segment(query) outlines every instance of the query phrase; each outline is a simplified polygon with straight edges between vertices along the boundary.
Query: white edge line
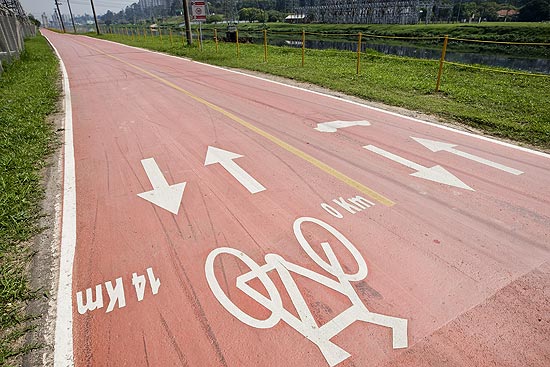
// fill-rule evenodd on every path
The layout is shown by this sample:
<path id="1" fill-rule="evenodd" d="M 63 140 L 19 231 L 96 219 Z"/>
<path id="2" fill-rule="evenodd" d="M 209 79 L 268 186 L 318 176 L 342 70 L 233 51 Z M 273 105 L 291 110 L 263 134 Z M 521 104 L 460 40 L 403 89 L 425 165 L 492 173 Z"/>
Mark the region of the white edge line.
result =
<path id="1" fill-rule="evenodd" d="M 130 48 L 174 58 L 185 61 L 192 62 L 213 68 L 218 69 L 256 79 L 299 90 L 334 99 L 369 109 L 375 111 L 382 112 L 387 114 L 430 126 L 453 132 L 470 137 L 504 146 L 550 159 L 550 154 L 517 145 L 481 135 L 459 130 L 451 127 L 418 119 L 416 118 L 389 111 L 354 101 L 316 91 L 309 90 L 304 88 L 283 83 L 257 76 L 234 70 L 197 61 L 183 57 L 181 57 L 137 47 L 98 38 L 88 37 L 97 40 L 124 46 Z"/>
<path id="2" fill-rule="evenodd" d="M 68 75 L 63 61 L 58 51 L 49 39 L 45 36 L 56 54 L 59 61 L 63 79 L 64 103 L 65 114 L 64 123 L 64 153 L 63 196 L 60 259 L 59 279 L 57 295 L 57 304 L 55 330 L 54 361 L 54 367 L 66 367 L 74 366 L 73 344 L 72 293 L 72 274 L 76 242 L 76 199 L 75 168 L 71 98 Z"/>

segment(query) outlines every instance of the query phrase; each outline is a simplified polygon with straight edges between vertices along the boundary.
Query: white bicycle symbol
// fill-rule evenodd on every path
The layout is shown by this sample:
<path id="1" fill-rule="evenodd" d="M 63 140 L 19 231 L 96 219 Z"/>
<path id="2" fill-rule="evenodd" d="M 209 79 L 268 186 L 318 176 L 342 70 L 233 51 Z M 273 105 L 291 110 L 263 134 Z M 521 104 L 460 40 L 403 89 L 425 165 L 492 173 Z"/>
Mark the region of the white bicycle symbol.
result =
<path id="1" fill-rule="evenodd" d="M 320 220 L 303 216 L 295 221 L 293 227 L 294 233 L 301 246 L 311 259 L 323 269 L 338 279 L 338 281 L 287 261 L 277 254 L 266 254 L 265 259 L 266 264 L 261 266 L 241 251 L 227 247 L 217 248 L 208 255 L 205 266 L 206 278 L 211 289 L 217 299 L 225 309 L 242 322 L 250 326 L 262 329 L 271 328 L 282 320 L 316 345 L 330 366 L 334 366 L 350 357 L 349 353 L 329 340 L 356 321 L 362 321 L 391 328 L 394 349 L 407 347 L 407 320 L 370 312 L 362 302 L 350 283 L 362 280 L 367 277 L 368 269 L 365 261 L 354 245 L 335 228 Z M 236 286 L 255 301 L 271 311 L 271 315 L 265 320 L 255 318 L 244 312 L 230 300 L 220 286 L 214 274 L 214 261 L 219 254 L 233 255 L 242 261 L 249 267 L 250 271 L 237 277 Z M 306 277 L 348 297 L 352 305 L 347 309 L 322 326 L 317 324 L 305 300 L 292 277 L 290 272 Z M 357 272 L 353 274 L 346 274 L 328 242 L 321 243 L 322 248 L 329 261 L 324 261 L 313 249 L 302 234 L 301 225 L 305 222 L 314 223 L 325 229 L 340 241 L 352 255 L 358 266 Z M 271 270 L 276 270 L 286 289 L 299 316 L 298 318 L 284 308 L 280 294 L 268 274 Z M 247 283 L 255 278 L 259 279 L 267 291 L 269 299 L 251 287 Z"/>

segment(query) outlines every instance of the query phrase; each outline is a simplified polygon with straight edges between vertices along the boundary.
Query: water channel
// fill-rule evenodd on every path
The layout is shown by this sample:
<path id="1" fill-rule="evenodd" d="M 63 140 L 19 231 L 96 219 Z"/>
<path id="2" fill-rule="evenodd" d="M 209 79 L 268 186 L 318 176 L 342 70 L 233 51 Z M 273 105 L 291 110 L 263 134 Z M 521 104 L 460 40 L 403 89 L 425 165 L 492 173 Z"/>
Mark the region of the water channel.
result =
<path id="1" fill-rule="evenodd" d="M 456 52 L 449 49 L 446 54 L 446 60 L 459 63 L 484 65 L 491 67 L 502 67 L 516 70 L 540 73 L 550 74 L 550 58 L 532 58 L 521 55 L 501 55 L 488 53 L 470 52 Z M 424 59 L 433 59 L 438 60 L 441 56 L 441 49 L 435 49 L 413 45 L 401 45 L 378 43 L 368 43 L 362 42 L 362 52 L 368 48 L 379 52 L 385 54 Z M 353 51 L 357 51 L 357 43 L 353 42 L 325 40 L 306 40 L 306 48 L 315 49 L 332 49 Z M 301 48 L 302 44 L 300 39 L 292 39 L 270 38 L 268 42 L 272 45 Z M 253 42 L 261 43 L 263 39 L 252 39 Z"/>

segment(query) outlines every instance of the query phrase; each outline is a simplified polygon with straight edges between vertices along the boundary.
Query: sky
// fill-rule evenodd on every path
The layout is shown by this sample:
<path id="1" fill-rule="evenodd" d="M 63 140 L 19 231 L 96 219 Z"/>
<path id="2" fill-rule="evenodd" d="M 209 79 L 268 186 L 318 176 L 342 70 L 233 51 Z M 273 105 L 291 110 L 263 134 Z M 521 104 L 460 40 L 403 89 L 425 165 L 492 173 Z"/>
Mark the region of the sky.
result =
<path id="1" fill-rule="evenodd" d="M 41 14 L 45 12 L 49 19 L 55 8 L 55 0 L 19 0 L 23 8 L 27 14 L 33 14 L 37 20 L 41 20 Z M 103 15 L 108 9 L 114 12 L 118 12 L 138 0 L 93 0 L 97 15 Z M 59 0 L 61 4 L 60 9 L 62 14 L 69 14 L 67 3 L 69 1 L 74 16 L 88 14 L 92 15 L 92 12 L 90 0 Z"/>

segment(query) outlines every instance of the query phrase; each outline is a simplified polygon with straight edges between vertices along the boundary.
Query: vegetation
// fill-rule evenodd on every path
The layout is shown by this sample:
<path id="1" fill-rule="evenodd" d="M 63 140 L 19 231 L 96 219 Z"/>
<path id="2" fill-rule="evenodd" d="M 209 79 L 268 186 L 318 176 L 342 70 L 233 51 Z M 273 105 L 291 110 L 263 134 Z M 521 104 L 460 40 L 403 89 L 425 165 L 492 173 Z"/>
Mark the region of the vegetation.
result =
<path id="1" fill-rule="evenodd" d="M 305 67 L 301 68 L 301 49 L 269 46 L 268 63 L 263 61 L 264 53 L 262 45 L 240 44 L 240 58 L 236 57 L 236 44 L 220 43 L 217 53 L 213 42 L 205 42 L 202 52 L 196 47 L 182 47 L 180 41 L 171 46 L 166 36 L 161 44 L 159 37 L 134 40 L 130 37 L 110 34 L 100 36 L 107 39 L 187 57 L 212 64 L 259 71 L 312 83 L 366 99 L 436 115 L 446 120 L 463 123 L 496 136 L 529 143 L 546 149 L 550 148 L 550 111 L 547 107 L 547 102 L 550 98 L 550 78 L 506 73 L 474 69 L 464 66 L 446 65 L 442 80 L 441 93 L 434 92 L 439 62 L 435 61 L 386 56 L 370 51 L 362 56 L 360 75 L 356 75 L 356 53 L 332 50 L 328 51 L 306 50 Z"/>
<path id="2" fill-rule="evenodd" d="M 463 42 L 464 41 L 450 41 L 449 46 L 449 51 L 484 53 L 507 55 L 528 55 L 532 57 L 550 57 L 550 23 L 541 24 L 537 23 L 508 23 L 501 22 L 497 23 L 408 25 L 326 24 L 300 24 L 268 23 L 267 27 L 272 35 L 279 33 L 283 37 L 289 37 L 289 33 L 293 33 L 295 38 L 300 39 L 302 30 L 305 30 L 308 35 L 308 39 L 319 39 L 339 41 L 356 41 L 358 32 L 363 33 L 363 40 L 370 42 L 380 42 L 405 46 L 415 45 L 423 47 L 441 49 L 442 40 L 438 38 L 447 35 L 452 38 L 488 41 L 529 43 L 545 43 L 549 45 L 541 46 L 510 45 Z M 264 25 L 256 23 L 240 23 L 239 28 L 240 34 L 245 37 L 249 36 L 260 35 Z M 385 38 L 381 39 L 376 37 L 403 37 L 408 38 L 403 40 Z M 425 39 L 431 37 L 439 37 L 435 39 Z M 204 28 L 211 29 L 212 25 Z"/>
<path id="3" fill-rule="evenodd" d="M 430 9 L 420 8 L 420 23 L 449 23 L 454 22 L 463 23 L 476 22 L 512 21 L 537 22 L 550 20 L 550 0 L 501 0 L 491 1 L 477 0 L 473 1 L 451 0 L 442 0 L 441 4 Z M 213 0 L 208 2 L 209 15 L 219 17 L 225 21 L 247 21 L 270 22 L 281 21 L 289 14 L 294 12 L 293 3 L 282 0 L 243 0 L 237 1 Z M 110 11 L 100 17 L 101 21 L 108 25 L 115 24 L 134 24 L 148 22 L 163 23 L 177 21 L 174 17 L 182 14 L 182 0 L 164 0 L 156 2 L 154 6 L 144 7 L 135 2 L 117 13 Z M 316 22 L 313 13 L 309 14 L 305 13 L 308 22 Z M 295 5 L 315 5 L 310 0 Z"/>
<path id="4" fill-rule="evenodd" d="M 25 309 L 28 302 L 37 297 L 37 293 L 30 289 L 27 269 L 33 253 L 28 241 L 40 231 L 38 220 L 41 215 L 40 203 L 43 196 L 41 181 L 41 169 L 46 163 L 47 157 L 56 145 L 53 126 L 44 119 L 55 110 L 59 94 L 57 85 L 58 75 L 58 67 L 57 60 L 43 37 L 38 36 L 25 42 L 25 51 L 19 60 L 8 66 L 0 78 L 0 159 L 0 365 L 10 365 L 14 358 L 38 346 L 25 344 L 23 340 L 25 333 L 32 329 L 33 316 L 26 313 Z"/>
<path id="5" fill-rule="evenodd" d="M 455 38 L 462 38 L 508 42 L 535 42 L 550 43 L 550 23 L 524 23 L 484 22 L 482 23 L 449 24 L 409 25 L 374 24 L 302 24 L 268 23 L 267 28 L 273 32 L 299 32 L 303 29 L 307 32 L 313 33 L 348 34 L 361 32 L 366 35 L 401 37 L 440 37 L 446 35 Z M 243 23 L 239 25 L 239 30 L 257 30 L 264 27 L 256 23 Z"/>

